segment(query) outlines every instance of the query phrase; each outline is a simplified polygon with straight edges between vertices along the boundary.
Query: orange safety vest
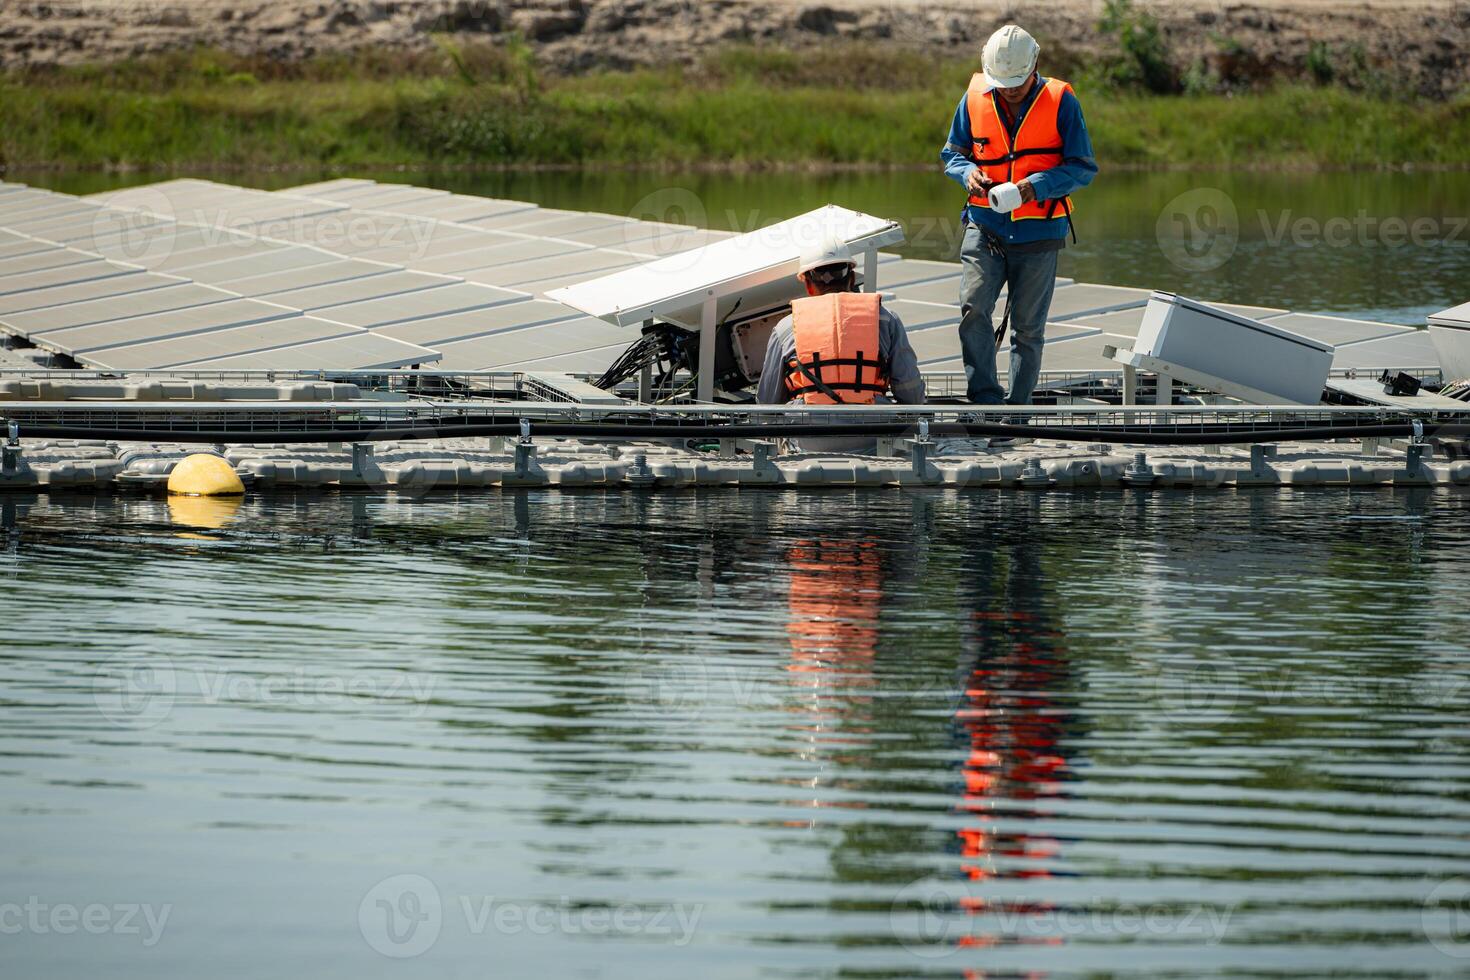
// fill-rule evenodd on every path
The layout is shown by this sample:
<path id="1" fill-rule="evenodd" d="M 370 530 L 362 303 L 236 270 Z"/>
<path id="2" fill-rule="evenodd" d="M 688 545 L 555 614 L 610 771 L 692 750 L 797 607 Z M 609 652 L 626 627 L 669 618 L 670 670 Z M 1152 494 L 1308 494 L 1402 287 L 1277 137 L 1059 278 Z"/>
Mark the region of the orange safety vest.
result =
<path id="1" fill-rule="evenodd" d="M 967 109 L 973 142 L 972 159 L 993 183 L 1013 182 L 1059 165 L 1063 160 L 1063 142 L 1058 125 L 1058 115 L 1063 94 L 1072 91 L 1070 83 L 1051 77 L 1037 94 L 1018 127 L 1014 147 L 1002 117 L 996 92 L 986 92 L 983 76 L 977 73 L 972 79 L 967 94 Z M 1069 198 L 1027 202 L 1010 213 L 1011 220 L 1054 218 L 1059 205 L 1069 217 L 1073 204 Z M 989 208 L 987 198 L 970 196 L 969 204 Z"/>
<path id="2" fill-rule="evenodd" d="M 806 404 L 873 404 L 876 396 L 888 391 L 888 380 L 880 358 L 880 298 L 877 294 L 843 292 L 796 299 L 791 304 L 796 355 L 785 364 L 784 378 L 790 397 L 800 397 Z M 836 395 L 835 400 L 824 387 Z"/>

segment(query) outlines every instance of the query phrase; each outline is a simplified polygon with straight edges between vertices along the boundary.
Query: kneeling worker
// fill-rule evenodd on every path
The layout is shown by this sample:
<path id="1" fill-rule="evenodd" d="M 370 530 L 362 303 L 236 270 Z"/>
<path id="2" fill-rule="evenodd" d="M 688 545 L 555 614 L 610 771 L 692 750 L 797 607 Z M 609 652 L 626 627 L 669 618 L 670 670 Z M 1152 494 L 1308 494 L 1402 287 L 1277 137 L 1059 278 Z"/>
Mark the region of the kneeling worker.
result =
<path id="1" fill-rule="evenodd" d="M 926 390 L 902 321 L 883 306 L 877 293 L 856 293 L 856 266 L 849 249 L 841 243 L 830 243 L 803 258 L 798 276 L 809 296 L 792 301 L 792 314 L 776 324 L 768 344 L 756 397 L 766 404 L 799 403 L 811 405 L 903 403 L 923 404 Z M 873 440 L 838 440 L 805 440 L 804 448 L 828 451 L 871 451 Z"/>

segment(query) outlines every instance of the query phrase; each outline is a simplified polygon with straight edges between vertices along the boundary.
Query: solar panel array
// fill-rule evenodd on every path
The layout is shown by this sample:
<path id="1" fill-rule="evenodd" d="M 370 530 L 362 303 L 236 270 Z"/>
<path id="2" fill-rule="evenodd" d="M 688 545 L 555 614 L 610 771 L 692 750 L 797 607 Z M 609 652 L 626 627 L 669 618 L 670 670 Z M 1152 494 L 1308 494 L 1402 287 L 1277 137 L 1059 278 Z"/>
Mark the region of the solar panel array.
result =
<path id="1" fill-rule="evenodd" d="M 361 370 L 415 365 L 453 370 L 532 370 L 600 373 L 636 335 L 544 298 L 544 293 L 726 238 L 732 233 L 344 177 L 270 192 L 192 178 L 79 197 L 0 182 L 0 330 L 92 367 L 116 370 L 180 368 Z M 1136 337 L 1149 290 L 1058 280 L 1046 336 L 1046 370 L 1085 373 L 1117 372 L 1101 351 L 1108 344 L 1125 347 Z M 927 371 L 960 371 L 958 264 L 882 256 L 879 279 Z M 1222 307 L 1337 345 L 1337 368 L 1422 367 L 1439 363 L 1425 332 L 1406 327 L 1221 303 Z"/>

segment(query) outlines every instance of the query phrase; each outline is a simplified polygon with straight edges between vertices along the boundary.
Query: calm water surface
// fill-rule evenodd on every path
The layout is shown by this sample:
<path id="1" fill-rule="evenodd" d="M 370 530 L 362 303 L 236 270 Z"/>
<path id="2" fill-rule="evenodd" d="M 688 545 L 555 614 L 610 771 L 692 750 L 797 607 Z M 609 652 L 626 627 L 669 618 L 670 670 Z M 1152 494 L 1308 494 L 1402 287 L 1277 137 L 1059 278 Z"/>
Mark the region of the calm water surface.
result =
<path id="1" fill-rule="evenodd" d="M 1470 893 L 1470 498 L 1428 493 L 831 493 L 493 494 L 479 497 L 253 496 L 237 508 L 124 497 L 6 497 L 0 504 L 4 673 L 0 677 L 0 808 L 4 814 L 0 951 L 6 976 L 659 977 L 1449 976 L 1470 967 L 1465 897 Z"/>

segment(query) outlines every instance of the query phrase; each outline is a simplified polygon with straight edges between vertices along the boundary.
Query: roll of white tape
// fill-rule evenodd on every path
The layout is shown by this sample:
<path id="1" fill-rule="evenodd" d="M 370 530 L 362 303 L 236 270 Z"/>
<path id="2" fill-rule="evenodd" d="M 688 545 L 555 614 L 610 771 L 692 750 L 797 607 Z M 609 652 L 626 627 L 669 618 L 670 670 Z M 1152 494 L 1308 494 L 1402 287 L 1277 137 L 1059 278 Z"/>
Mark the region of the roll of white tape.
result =
<path id="1" fill-rule="evenodd" d="M 993 186 L 989 194 L 989 203 L 991 208 L 1001 213 L 1010 213 L 1022 204 L 1021 193 L 1016 183 L 1006 182 Z"/>

